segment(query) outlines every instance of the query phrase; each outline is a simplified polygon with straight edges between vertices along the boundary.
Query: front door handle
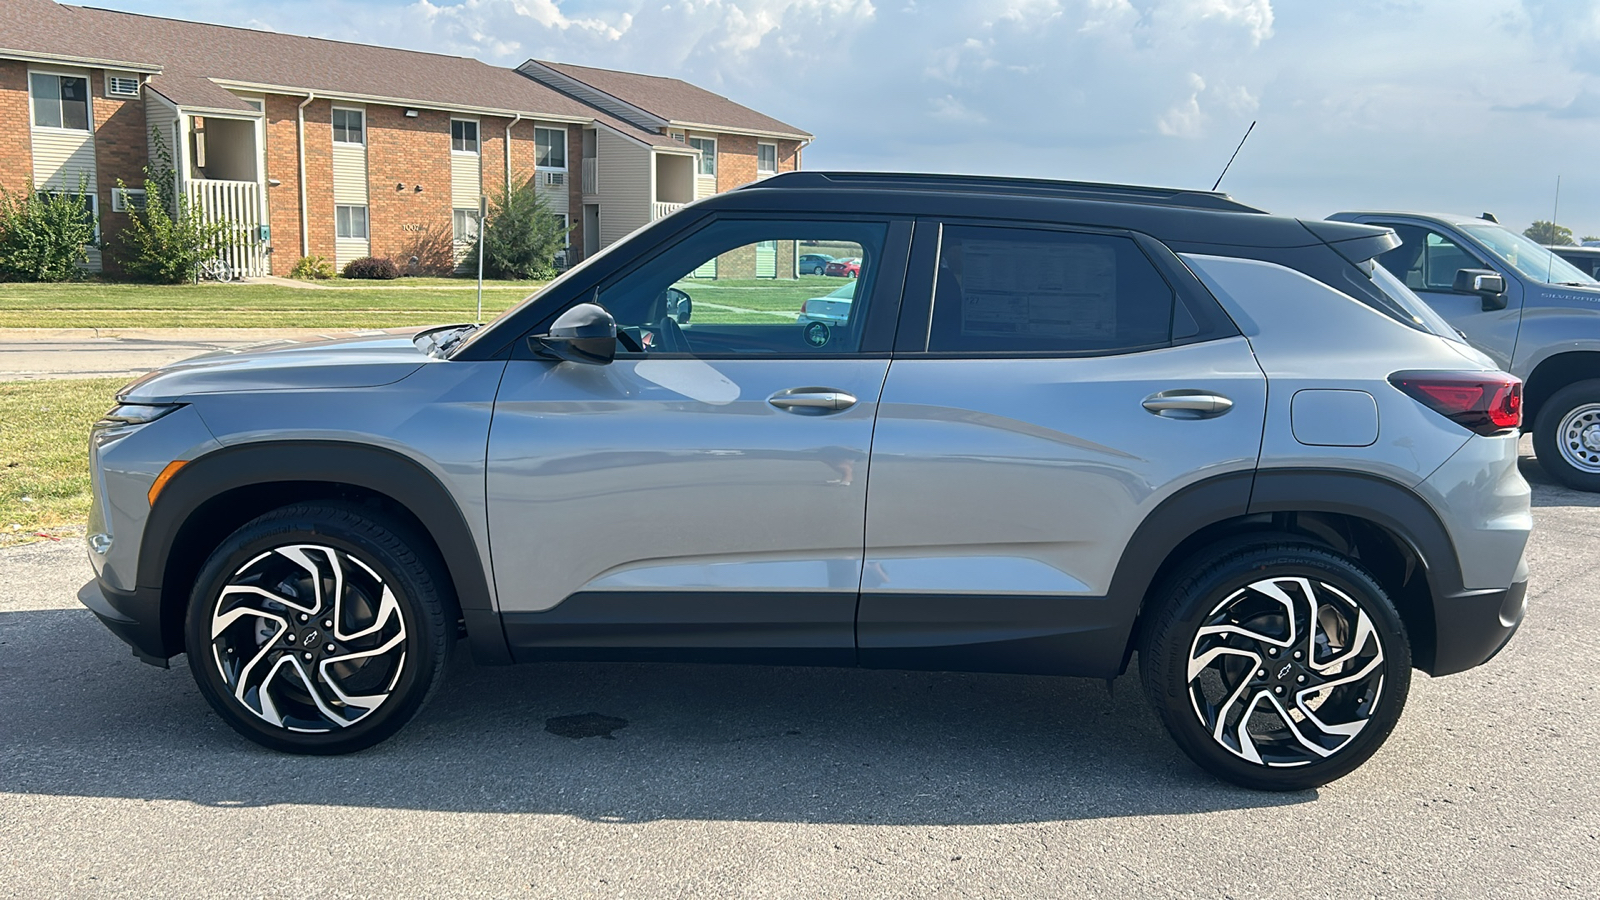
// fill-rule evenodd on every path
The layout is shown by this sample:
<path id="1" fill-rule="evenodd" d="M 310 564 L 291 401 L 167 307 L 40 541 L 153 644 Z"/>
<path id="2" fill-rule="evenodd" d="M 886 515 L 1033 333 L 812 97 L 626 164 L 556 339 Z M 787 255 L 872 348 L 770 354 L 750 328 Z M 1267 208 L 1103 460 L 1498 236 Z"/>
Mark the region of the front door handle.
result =
<path id="1" fill-rule="evenodd" d="M 769 397 L 768 401 L 773 407 L 800 414 L 820 415 L 848 409 L 858 402 L 856 397 L 844 391 L 829 388 L 813 387 L 803 387 L 781 391 Z"/>
<path id="2" fill-rule="evenodd" d="M 1189 389 L 1176 389 L 1156 393 L 1144 399 L 1141 404 L 1148 411 L 1159 416 L 1180 419 L 1192 419 L 1211 418 L 1225 414 L 1233 407 L 1233 402 L 1227 397 L 1206 391 Z"/>

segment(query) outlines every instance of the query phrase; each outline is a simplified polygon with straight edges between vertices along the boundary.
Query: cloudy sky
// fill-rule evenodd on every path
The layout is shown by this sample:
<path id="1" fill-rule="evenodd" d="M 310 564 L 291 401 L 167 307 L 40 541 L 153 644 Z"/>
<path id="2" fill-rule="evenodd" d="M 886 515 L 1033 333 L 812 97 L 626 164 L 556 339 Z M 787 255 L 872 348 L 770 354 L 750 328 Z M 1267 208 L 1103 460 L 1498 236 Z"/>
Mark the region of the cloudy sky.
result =
<path id="1" fill-rule="evenodd" d="M 818 137 L 805 156 L 806 167 L 946 171 L 1210 187 L 1251 120 L 1260 121 L 1222 186 L 1241 200 L 1278 212 L 1320 217 L 1341 209 L 1375 207 L 1494 213 L 1513 228 L 1550 217 L 1558 174 L 1562 177 L 1559 220 L 1581 236 L 1600 233 L 1600 0 L 855 0 L 97 0 L 109 8 L 471 56 L 510 67 L 532 57 L 682 77 L 810 131 Z"/>

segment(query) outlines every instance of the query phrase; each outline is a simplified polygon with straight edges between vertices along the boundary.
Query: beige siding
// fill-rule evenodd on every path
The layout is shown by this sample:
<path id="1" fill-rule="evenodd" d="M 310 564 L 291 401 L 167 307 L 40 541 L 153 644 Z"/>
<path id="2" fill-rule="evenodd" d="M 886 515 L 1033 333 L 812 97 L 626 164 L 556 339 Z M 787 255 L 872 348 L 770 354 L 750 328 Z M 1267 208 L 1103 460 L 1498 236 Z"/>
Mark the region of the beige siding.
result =
<path id="1" fill-rule="evenodd" d="M 451 168 L 452 207 L 459 209 L 477 209 L 483 189 L 482 180 L 482 154 L 452 153 Z"/>
<path id="2" fill-rule="evenodd" d="M 348 239 L 336 239 L 335 246 L 335 264 L 337 269 L 342 272 L 344 266 L 353 260 L 370 256 L 370 242 L 366 240 Z"/>
<path id="3" fill-rule="evenodd" d="M 177 150 L 180 141 L 179 132 L 178 115 L 175 108 L 159 99 L 153 90 L 145 89 L 144 94 L 144 102 L 146 121 L 149 130 L 148 137 L 148 157 L 153 167 L 157 162 L 157 147 L 155 135 L 158 131 L 170 159 L 171 165 L 176 166 Z"/>
<path id="4" fill-rule="evenodd" d="M 334 144 L 332 158 L 334 200 L 338 204 L 368 205 L 366 147 Z"/>
<path id="5" fill-rule="evenodd" d="M 569 192 L 566 178 L 570 177 L 570 173 L 553 173 L 561 176 L 561 183 L 557 185 L 548 184 L 550 171 L 538 171 L 537 176 L 537 184 L 536 189 L 539 195 L 548 205 L 549 210 L 554 213 L 566 216 L 569 211 Z"/>
<path id="6" fill-rule="evenodd" d="M 649 222 L 652 186 L 652 155 L 651 150 L 602 127 L 598 132 L 598 176 L 600 192 L 600 247 L 606 247 Z"/>
<path id="7" fill-rule="evenodd" d="M 86 186 L 88 195 L 95 196 L 97 191 L 97 179 L 93 135 L 89 132 L 78 132 L 49 129 L 32 129 L 33 178 L 36 188 L 74 192 L 82 185 Z M 90 247 L 87 251 L 86 269 L 99 272 L 102 267 L 102 257 L 99 249 Z M 96 198 L 96 213 L 100 212 Z"/>
<path id="8" fill-rule="evenodd" d="M 706 176 L 696 175 L 695 182 L 695 200 L 702 199 L 706 197 L 714 195 L 717 191 L 715 176 Z"/>

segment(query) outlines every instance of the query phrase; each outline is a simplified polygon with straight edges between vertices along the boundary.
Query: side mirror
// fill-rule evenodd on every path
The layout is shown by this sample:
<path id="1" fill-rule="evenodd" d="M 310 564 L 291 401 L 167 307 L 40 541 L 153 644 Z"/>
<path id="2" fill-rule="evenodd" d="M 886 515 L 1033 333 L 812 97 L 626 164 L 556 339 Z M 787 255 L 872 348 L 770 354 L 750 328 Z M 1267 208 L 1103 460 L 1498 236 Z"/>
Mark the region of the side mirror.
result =
<path id="1" fill-rule="evenodd" d="M 607 310 L 595 303 L 581 303 L 565 311 L 552 324 L 548 334 L 528 337 L 529 347 L 536 353 L 542 356 L 570 362 L 597 365 L 609 364 L 614 360 L 617 342 L 617 330 L 615 320 Z"/>
<path id="2" fill-rule="evenodd" d="M 1461 269 L 1456 272 L 1452 289 L 1457 293 L 1476 294 L 1482 296 L 1482 307 L 1484 311 L 1492 311 L 1506 308 L 1508 304 L 1506 293 L 1506 282 L 1503 275 L 1488 269 Z"/>
<path id="3" fill-rule="evenodd" d="M 688 324 L 692 314 L 692 301 L 690 295 L 678 288 L 668 288 L 667 293 L 667 315 L 675 320 L 679 325 Z"/>

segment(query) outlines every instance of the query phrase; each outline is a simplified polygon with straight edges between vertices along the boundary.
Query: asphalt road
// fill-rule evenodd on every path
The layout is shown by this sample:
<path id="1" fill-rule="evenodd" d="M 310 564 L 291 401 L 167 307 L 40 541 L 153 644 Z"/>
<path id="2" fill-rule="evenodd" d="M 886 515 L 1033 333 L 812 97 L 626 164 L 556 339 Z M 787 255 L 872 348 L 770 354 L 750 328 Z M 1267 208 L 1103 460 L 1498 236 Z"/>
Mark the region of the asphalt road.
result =
<path id="1" fill-rule="evenodd" d="M 0 555 L 0 896 L 483 897 L 1586 897 L 1600 894 L 1600 630 L 1600 497 L 1559 490 L 1525 460 L 1536 487 L 1530 618 L 1505 652 L 1481 669 L 1436 681 L 1419 675 L 1397 732 L 1366 767 L 1319 791 L 1274 796 L 1222 786 L 1192 766 L 1158 728 L 1130 675 L 1115 683 L 1027 677 L 767 668 L 566 664 L 478 670 L 461 658 L 431 706 L 396 739 L 358 756 L 325 759 L 278 756 L 238 739 L 198 697 L 185 667 L 164 671 L 139 663 L 73 599 L 89 570 L 77 543 L 30 545 Z M 610 737 L 571 738 L 546 730 L 549 718 L 591 713 L 626 720 Z"/>

